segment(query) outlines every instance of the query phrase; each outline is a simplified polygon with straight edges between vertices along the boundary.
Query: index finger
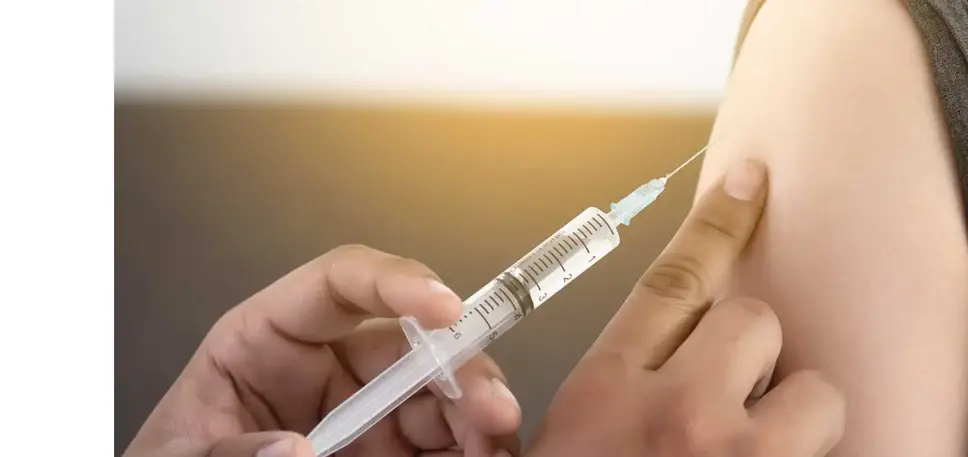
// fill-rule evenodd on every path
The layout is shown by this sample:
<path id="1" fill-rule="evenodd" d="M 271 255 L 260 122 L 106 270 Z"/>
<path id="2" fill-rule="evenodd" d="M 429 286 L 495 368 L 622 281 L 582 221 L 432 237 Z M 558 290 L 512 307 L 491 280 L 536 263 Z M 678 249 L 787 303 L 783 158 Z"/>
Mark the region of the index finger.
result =
<path id="1" fill-rule="evenodd" d="M 339 247 L 296 269 L 241 304 L 234 310 L 243 316 L 247 326 L 263 324 L 286 338 L 308 344 L 323 344 L 343 337 L 368 317 L 412 316 L 429 328 L 441 327 L 458 320 L 462 306 L 460 298 L 444 285 L 430 268 L 414 260 L 403 258 L 360 245 L 349 245 Z"/>
<path id="2" fill-rule="evenodd" d="M 725 279 L 756 227 L 766 199 L 766 167 L 758 162 L 747 161 L 735 165 L 694 207 L 671 242 L 641 277 L 630 295 L 603 332 L 593 349 L 619 353 L 649 369 L 660 367 L 690 333 L 711 303 L 717 290 Z"/>

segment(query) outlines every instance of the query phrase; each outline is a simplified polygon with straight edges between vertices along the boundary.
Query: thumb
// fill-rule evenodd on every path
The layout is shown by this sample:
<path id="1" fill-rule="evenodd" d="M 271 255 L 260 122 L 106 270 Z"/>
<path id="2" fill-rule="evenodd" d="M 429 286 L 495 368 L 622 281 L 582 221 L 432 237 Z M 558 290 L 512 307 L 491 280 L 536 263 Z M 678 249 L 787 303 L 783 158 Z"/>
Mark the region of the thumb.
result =
<path id="1" fill-rule="evenodd" d="M 220 439 L 210 450 L 206 457 L 316 457 L 309 440 L 297 433 L 276 431 L 272 432 L 251 433 Z"/>

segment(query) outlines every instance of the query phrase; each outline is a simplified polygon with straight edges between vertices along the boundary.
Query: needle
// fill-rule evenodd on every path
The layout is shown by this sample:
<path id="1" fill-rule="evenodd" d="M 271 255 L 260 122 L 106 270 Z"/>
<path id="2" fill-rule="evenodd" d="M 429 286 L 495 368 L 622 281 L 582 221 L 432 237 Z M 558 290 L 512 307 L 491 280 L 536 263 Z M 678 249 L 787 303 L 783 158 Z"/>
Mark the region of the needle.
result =
<path id="1" fill-rule="evenodd" d="M 694 160 L 707 150 L 711 145 L 715 143 L 714 141 L 708 144 L 696 153 L 690 158 L 674 170 L 666 175 L 665 178 L 668 179 L 691 163 Z"/>

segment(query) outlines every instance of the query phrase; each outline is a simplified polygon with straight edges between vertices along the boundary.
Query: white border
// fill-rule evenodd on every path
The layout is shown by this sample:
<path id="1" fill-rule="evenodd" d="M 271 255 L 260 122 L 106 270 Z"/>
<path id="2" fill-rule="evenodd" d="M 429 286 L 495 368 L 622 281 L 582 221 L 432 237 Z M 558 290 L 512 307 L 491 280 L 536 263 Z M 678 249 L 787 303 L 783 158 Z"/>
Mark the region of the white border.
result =
<path id="1" fill-rule="evenodd" d="M 113 295 L 113 84 L 113 4 L 105 1 L 59 2 L 5 2 L 0 20 L 0 55 L 4 64 L 0 79 L 0 157 L 0 241 L 3 295 L 1 303 L 0 359 L 3 366 L 0 389 L 3 393 L 2 422 L 5 455 L 110 455 L 113 448 Z"/>

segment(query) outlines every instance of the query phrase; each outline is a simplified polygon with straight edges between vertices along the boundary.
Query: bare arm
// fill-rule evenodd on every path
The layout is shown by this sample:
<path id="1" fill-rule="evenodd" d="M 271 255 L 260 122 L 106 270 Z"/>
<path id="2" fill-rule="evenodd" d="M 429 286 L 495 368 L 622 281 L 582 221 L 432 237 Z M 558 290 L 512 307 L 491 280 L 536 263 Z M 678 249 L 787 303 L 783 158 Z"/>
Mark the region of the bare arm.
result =
<path id="1" fill-rule="evenodd" d="M 784 334 L 778 376 L 803 368 L 820 368 L 847 393 L 848 419 L 845 438 L 833 455 L 856 457 L 965 456 L 968 360 L 968 241 L 950 147 L 921 39 L 903 4 L 892 0 L 768 0 L 753 22 L 740 53 L 712 137 L 719 140 L 704 162 L 699 194 L 732 162 L 746 155 L 763 159 L 770 169 L 770 195 L 762 223 L 738 272 L 732 293 L 751 295 L 771 303 L 780 318 Z"/>

